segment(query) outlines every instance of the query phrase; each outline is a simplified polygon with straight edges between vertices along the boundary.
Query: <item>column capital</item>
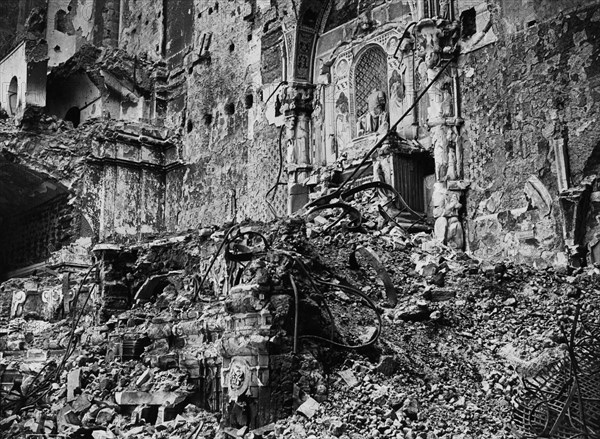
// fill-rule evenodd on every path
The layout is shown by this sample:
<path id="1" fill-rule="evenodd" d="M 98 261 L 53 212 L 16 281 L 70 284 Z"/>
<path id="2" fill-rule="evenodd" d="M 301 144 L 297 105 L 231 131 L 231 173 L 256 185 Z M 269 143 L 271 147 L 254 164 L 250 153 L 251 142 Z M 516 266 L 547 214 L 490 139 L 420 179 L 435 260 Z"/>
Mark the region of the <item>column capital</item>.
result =
<path id="1" fill-rule="evenodd" d="M 291 83 L 285 89 L 283 97 L 281 110 L 287 117 L 292 116 L 296 116 L 300 114 L 308 114 L 312 113 L 315 86 L 313 84 L 303 83 Z"/>

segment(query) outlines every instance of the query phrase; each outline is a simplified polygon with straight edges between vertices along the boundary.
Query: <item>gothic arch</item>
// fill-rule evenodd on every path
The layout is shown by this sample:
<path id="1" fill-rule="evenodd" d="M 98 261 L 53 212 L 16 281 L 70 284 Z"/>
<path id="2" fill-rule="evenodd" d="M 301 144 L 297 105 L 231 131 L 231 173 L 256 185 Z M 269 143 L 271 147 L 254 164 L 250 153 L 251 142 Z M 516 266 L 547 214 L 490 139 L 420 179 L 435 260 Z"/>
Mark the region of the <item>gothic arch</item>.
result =
<path id="1" fill-rule="evenodd" d="M 318 36 L 322 31 L 333 0 L 305 0 L 299 5 L 298 22 L 293 38 L 294 42 L 294 67 L 291 80 L 307 83 L 313 82 L 314 74 L 314 64 L 315 50 Z"/>

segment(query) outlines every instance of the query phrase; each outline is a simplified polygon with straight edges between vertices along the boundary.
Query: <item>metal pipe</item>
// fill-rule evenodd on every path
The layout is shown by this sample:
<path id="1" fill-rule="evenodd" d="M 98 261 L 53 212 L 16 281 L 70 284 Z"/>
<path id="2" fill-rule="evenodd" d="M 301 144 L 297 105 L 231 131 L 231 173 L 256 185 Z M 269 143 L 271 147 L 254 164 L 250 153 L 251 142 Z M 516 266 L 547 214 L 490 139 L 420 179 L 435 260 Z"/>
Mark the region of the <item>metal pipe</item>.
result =
<path id="1" fill-rule="evenodd" d="M 288 83 L 287 81 L 283 81 L 279 83 L 270 95 L 265 102 L 265 104 L 270 100 L 277 91 L 282 85 L 287 85 Z"/>
<path id="2" fill-rule="evenodd" d="M 400 39 L 393 56 L 394 59 L 397 59 L 397 54 L 403 41 L 406 39 L 411 28 L 417 24 L 417 22 L 415 21 L 408 24 Z M 414 46 L 413 48 L 413 53 L 414 51 Z"/>
<path id="3" fill-rule="evenodd" d="M 453 102 L 454 106 L 454 113 L 455 121 L 461 118 L 461 99 L 459 85 L 458 72 L 455 71 L 453 77 L 453 90 L 454 98 Z"/>
<path id="4" fill-rule="evenodd" d="M 295 300 L 295 310 L 294 329 L 293 350 L 294 355 L 297 353 L 298 331 L 299 309 L 299 296 L 298 291 L 293 277 L 290 273 L 289 277 L 294 292 Z"/>

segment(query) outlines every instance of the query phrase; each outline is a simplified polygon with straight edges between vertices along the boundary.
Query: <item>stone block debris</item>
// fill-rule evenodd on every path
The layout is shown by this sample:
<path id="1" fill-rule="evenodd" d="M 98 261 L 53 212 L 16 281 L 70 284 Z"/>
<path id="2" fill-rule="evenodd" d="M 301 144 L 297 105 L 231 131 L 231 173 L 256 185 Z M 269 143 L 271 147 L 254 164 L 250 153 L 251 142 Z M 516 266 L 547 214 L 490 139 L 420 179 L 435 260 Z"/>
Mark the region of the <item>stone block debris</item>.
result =
<path id="1" fill-rule="evenodd" d="M 0 0 L 0 439 L 64 438 L 73 439 L 490 439 L 600 437 L 597 353 L 600 333 L 600 0 L 371 0 Z"/>

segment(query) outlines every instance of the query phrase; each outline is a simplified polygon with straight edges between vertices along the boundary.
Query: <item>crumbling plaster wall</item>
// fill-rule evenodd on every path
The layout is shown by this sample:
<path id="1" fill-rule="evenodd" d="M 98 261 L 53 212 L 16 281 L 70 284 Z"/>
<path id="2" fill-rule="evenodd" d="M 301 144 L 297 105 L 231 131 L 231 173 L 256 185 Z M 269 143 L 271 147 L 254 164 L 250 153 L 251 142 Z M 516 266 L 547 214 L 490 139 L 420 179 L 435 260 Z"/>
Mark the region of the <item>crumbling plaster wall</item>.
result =
<path id="1" fill-rule="evenodd" d="M 16 112 L 22 111 L 25 105 L 26 100 L 27 82 L 27 70 L 26 45 L 24 42 L 16 48 L 4 59 L 0 63 L 0 103 L 3 108 L 10 113 L 9 106 L 9 93 L 14 92 L 10 89 L 13 78 L 17 78 L 17 85 L 16 108 L 11 109 Z"/>
<path id="2" fill-rule="evenodd" d="M 512 1 L 499 1 L 492 4 L 494 31 L 500 37 L 497 43 L 463 57 L 461 63 L 461 87 L 465 125 L 463 133 L 467 177 L 471 182 L 467 203 L 467 211 L 470 247 L 475 254 L 487 257 L 511 256 L 524 262 L 536 262 L 541 265 L 556 263 L 556 252 L 562 249 L 561 213 L 559 205 L 555 146 L 566 145 L 573 185 L 577 185 L 585 176 L 584 165 L 600 139 L 600 129 L 598 125 L 600 92 L 598 82 L 600 70 L 599 54 L 600 46 L 600 7 L 596 0 L 595 5 L 577 9 L 573 2 L 530 1 L 520 13 Z M 538 177 L 552 196 L 552 210 L 549 216 L 517 210 L 527 206 L 524 190 L 526 182 L 532 175 Z M 568 9 L 572 12 L 558 13 Z"/>
<path id="3" fill-rule="evenodd" d="M 66 61 L 73 56 L 76 52 L 83 44 L 91 42 L 94 34 L 94 0 L 50 0 L 48 3 L 47 18 L 48 16 L 47 33 L 47 38 L 49 47 L 48 54 L 49 59 L 48 63 L 49 67 L 54 67 Z M 64 15 L 63 23 L 67 24 L 66 28 L 62 29 L 57 24 L 57 15 L 60 10 Z"/>
<path id="4" fill-rule="evenodd" d="M 279 26 L 278 9 L 268 5 L 249 2 L 222 2 L 216 3 L 196 2 L 193 47 L 184 59 L 185 70 L 175 74 L 185 79 L 182 85 L 188 96 L 180 113 L 172 103 L 170 123 L 183 126 L 183 159 L 188 165 L 185 169 L 170 173 L 167 179 L 166 213 L 167 225 L 170 230 L 184 229 L 201 224 L 212 224 L 236 218 L 272 219 L 264 199 L 266 193 L 275 182 L 279 166 L 279 142 L 280 126 L 268 122 L 265 115 L 276 98 L 265 104 L 270 92 L 283 78 L 279 50 L 269 51 L 265 70 L 261 69 L 261 51 L 264 28 L 271 32 Z M 286 188 L 282 186 L 274 203 L 284 212 Z M 211 41 L 207 50 L 207 37 Z M 282 146 L 285 161 L 285 145 Z"/>
<path id="5" fill-rule="evenodd" d="M 151 59 L 156 61 L 162 59 L 164 31 L 163 0 L 134 0 L 129 2 L 124 2 L 121 12 L 121 27 L 119 39 L 119 48 L 126 50 L 129 54 L 140 55 L 145 54 Z"/>

